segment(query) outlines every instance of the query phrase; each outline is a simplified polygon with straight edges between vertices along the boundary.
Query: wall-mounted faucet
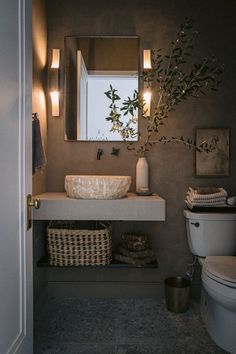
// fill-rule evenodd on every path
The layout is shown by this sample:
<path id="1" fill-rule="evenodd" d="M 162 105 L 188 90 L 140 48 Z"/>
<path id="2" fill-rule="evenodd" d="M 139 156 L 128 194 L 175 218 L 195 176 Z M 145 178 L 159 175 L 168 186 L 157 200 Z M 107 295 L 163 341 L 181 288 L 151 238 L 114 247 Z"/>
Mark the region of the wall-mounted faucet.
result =
<path id="1" fill-rule="evenodd" d="M 120 151 L 120 149 L 118 148 L 112 147 L 111 155 L 113 155 L 118 156 Z"/>
<path id="2" fill-rule="evenodd" d="M 104 153 L 103 149 L 100 149 L 100 147 L 97 151 L 97 160 L 101 160 L 101 157 Z"/>

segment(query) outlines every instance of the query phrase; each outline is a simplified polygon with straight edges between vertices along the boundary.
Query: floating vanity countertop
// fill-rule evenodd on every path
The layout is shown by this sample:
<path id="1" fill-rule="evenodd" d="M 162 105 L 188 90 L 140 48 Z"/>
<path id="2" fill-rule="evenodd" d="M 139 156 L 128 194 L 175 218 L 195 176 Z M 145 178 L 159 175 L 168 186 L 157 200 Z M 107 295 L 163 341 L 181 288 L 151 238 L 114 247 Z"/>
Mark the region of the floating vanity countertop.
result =
<path id="1" fill-rule="evenodd" d="M 116 220 L 151 221 L 165 221 L 165 200 L 158 195 L 148 196 L 138 196 L 132 193 L 128 193 L 127 197 L 121 199 L 105 200 L 100 200 L 74 199 L 66 197 L 66 193 L 49 192 L 35 196 L 40 199 L 41 203 L 40 209 L 36 210 L 34 208 L 34 220 Z"/>

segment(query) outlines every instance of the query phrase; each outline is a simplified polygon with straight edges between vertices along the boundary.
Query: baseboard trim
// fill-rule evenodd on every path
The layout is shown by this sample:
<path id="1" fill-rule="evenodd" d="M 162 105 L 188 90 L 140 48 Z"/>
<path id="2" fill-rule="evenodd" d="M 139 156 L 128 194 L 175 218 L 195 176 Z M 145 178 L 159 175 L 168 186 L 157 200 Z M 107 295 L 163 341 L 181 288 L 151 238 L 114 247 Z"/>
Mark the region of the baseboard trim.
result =
<path id="1" fill-rule="evenodd" d="M 134 298 L 145 297 L 150 297 L 163 298 L 164 294 L 164 287 L 162 283 L 155 282 L 104 282 L 98 281 L 100 282 L 48 282 L 48 295 L 56 297 L 83 297 L 96 298 L 100 297 L 105 298 L 111 298 L 130 297 Z"/>

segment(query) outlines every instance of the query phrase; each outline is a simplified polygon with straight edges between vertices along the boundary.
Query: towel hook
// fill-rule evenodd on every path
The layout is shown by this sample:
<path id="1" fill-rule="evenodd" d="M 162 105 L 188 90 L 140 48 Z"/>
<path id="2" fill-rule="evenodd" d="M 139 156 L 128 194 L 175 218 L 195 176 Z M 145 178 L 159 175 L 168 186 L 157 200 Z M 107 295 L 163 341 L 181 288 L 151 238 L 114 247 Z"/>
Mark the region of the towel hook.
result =
<path id="1" fill-rule="evenodd" d="M 33 112 L 32 115 L 32 120 L 38 119 L 38 113 L 37 112 Z"/>

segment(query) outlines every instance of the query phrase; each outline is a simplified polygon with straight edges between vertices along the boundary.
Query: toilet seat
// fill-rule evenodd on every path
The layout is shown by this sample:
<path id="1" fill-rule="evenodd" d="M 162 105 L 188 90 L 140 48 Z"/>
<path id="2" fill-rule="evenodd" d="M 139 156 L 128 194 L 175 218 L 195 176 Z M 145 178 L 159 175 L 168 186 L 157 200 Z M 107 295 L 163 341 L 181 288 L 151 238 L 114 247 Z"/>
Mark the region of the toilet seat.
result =
<path id="1" fill-rule="evenodd" d="M 203 263 L 203 267 L 202 271 L 206 276 L 219 283 L 228 287 L 236 289 L 236 257 L 232 256 L 207 256 L 204 262 Z"/>

